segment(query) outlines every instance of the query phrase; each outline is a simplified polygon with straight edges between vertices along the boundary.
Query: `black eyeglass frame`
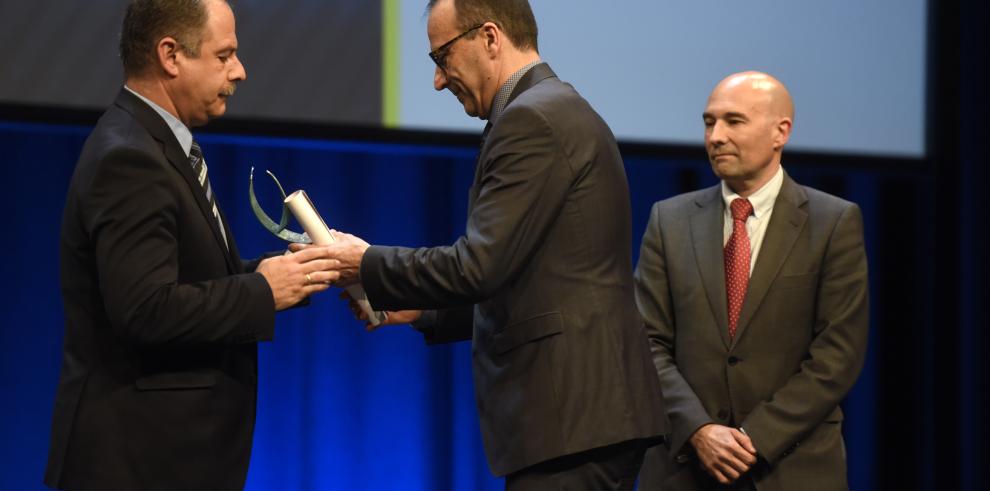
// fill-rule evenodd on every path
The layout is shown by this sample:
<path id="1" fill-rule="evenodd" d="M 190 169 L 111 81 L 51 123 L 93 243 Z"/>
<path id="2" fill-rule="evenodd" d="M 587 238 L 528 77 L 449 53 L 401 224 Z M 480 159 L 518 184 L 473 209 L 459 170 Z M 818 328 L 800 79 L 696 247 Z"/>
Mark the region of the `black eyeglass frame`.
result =
<path id="1" fill-rule="evenodd" d="M 429 52 L 428 55 L 438 68 L 446 70 L 446 60 L 450 47 L 457 41 L 472 32 L 484 26 L 488 22 L 484 22 L 468 29 L 434 50 Z"/>

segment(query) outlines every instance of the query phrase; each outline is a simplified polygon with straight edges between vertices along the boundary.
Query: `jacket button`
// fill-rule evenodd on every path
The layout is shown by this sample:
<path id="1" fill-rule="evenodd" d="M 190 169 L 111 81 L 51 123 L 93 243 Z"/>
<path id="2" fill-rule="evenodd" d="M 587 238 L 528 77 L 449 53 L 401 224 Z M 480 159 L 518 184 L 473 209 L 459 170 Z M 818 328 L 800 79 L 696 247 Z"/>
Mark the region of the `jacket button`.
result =
<path id="1" fill-rule="evenodd" d="M 726 420 L 728 417 L 728 411 L 724 409 L 720 409 L 717 413 L 717 418 L 721 420 Z"/>
<path id="2" fill-rule="evenodd" d="M 734 356 L 730 356 L 727 361 L 729 366 L 735 366 L 740 360 L 736 357 Z"/>
<path id="3" fill-rule="evenodd" d="M 690 457 L 686 454 L 682 453 L 680 454 L 679 454 L 675 457 L 675 461 L 680 464 L 683 464 L 688 462 Z"/>

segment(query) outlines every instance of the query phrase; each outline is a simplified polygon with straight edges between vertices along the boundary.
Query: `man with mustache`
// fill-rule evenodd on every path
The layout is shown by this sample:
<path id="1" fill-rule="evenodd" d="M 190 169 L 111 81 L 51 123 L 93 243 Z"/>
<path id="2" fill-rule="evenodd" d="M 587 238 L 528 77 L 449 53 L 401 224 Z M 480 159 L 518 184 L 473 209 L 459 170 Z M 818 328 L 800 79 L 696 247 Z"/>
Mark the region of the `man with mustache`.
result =
<path id="1" fill-rule="evenodd" d="M 55 404 L 46 485 L 68 490 L 241 490 L 247 473 L 255 415 L 257 375 L 257 342 L 273 339 L 274 314 L 325 288 L 337 275 L 320 249 L 248 262 L 241 261 L 233 236 L 210 185 L 205 159 L 190 130 L 222 115 L 236 84 L 247 76 L 238 58 L 234 14 L 224 0 L 133 0 L 127 8 L 119 41 L 126 81 L 113 105 L 104 113 L 84 145 L 68 190 L 61 232 L 61 280 L 66 322 L 61 373 Z"/>
<path id="2" fill-rule="evenodd" d="M 645 322 L 672 427 L 671 444 L 650 450 L 644 463 L 641 484 L 643 490 L 754 489 L 765 490 L 834 490 L 847 489 L 845 451 L 841 433 L 842 411 L 839 404 L 855 382 L 864 361 L 868 329 L 867 270 L 861 214 L 857 205 L 798 184 L 781 167 L 782 151 L 790 136 L 794 112 L 790 94 L 778 80 L 761 72 L 745 72 L 726 77 L 713 91 L 704 112 L 705 144 L 714 173 L 723 180 L 719 185 L 655 203 L 636 270 L 636 300 Z"/>

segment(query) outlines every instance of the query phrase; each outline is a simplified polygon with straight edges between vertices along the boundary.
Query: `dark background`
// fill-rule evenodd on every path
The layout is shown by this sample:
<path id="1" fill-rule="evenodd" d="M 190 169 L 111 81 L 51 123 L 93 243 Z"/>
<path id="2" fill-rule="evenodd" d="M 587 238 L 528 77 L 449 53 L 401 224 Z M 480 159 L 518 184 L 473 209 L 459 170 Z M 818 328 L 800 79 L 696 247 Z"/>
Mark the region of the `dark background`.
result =
<path id="1" fill-rule="evenodd" d="M 984 490 L 987 384 L 983 353 L 987 345 L 987 221 L 984 217 L 987 177 L 987 4 L 973 0 L 931 2 L 927 158 L 914 160 L 785 152 L 784 166 L 798 181 L 857 202 L 863 208 L 871 283 L 871 327 L 868 360 L 859 381 L 844 403 L 851 488 L 856 489 Z M 407 327 L 366 334 L 334 297 L 324 294 L 308 308 L 279 315 L 276 341 L 262 346 L 258 423 L 248 489 L 500 489 L 485 467 L 474 411 L 467 345 L 427 348 Z M 281 245 L 255 223 L 247 204 L 247 175 L 250 165 L 273 169 L 288 189 L 306 188 L 330 224 L 376 243 L 414 246 L 449 243 L 461 232 L 477 136 L 386 131 L 372 128 L 278 124 L 269 121 L 226 119 L 196 133 L 211 163 L 211 179 L 246 257 Z M 0 489 L 40 489 L 48 442 L 50 417 L 61 352 L 62 313 L 58 287 L 58 230 L 65 191 L 78 151 L 98 113 L 7 104 L 0 106 L 0 158 L 7 184 L 0 201 L 6 220 L 2 270 L 6 285 L 0 330 Z M 701 147 L 623 146 L 631 188 L 636 250 L 652 201 L 714 183 Z M 264 204 L 275 202 L 268 182 L 258 182 Z"/>
<path id="2" fill-rule="evenodd" d="M 231 104 L 228 117 L 266 118 L 270 124 L 278 120 L 313 121 L 377 126 L 382 120 L 382 60 L 382 1 L 328 0 L 234 0 L 239 56 L 247 70 L 248 83 L 239 84 L 235 104 Z M 121 0 L 0 0 L 0 46 L 6 46 L 3 66 L 0 70 L 0 103 L 44 105 L 101 111 L 113 101 L 123 73 L 118 56 L 119 31 L 127 1 Z"/>

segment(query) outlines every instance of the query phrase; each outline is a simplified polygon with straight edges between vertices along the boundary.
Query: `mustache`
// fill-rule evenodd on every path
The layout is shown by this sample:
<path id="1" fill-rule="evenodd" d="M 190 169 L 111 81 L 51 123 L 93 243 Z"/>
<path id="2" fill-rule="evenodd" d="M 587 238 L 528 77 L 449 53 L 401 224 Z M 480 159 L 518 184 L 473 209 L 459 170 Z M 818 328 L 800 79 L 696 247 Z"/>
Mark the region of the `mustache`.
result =
<path id="1" fill-rule="evenodd" d="M 233 96 L 236 91 L 236 84 L 229 84 L 231 85 L 225 87 L 221 90 L 220 95 L 228 97 Z"/>

